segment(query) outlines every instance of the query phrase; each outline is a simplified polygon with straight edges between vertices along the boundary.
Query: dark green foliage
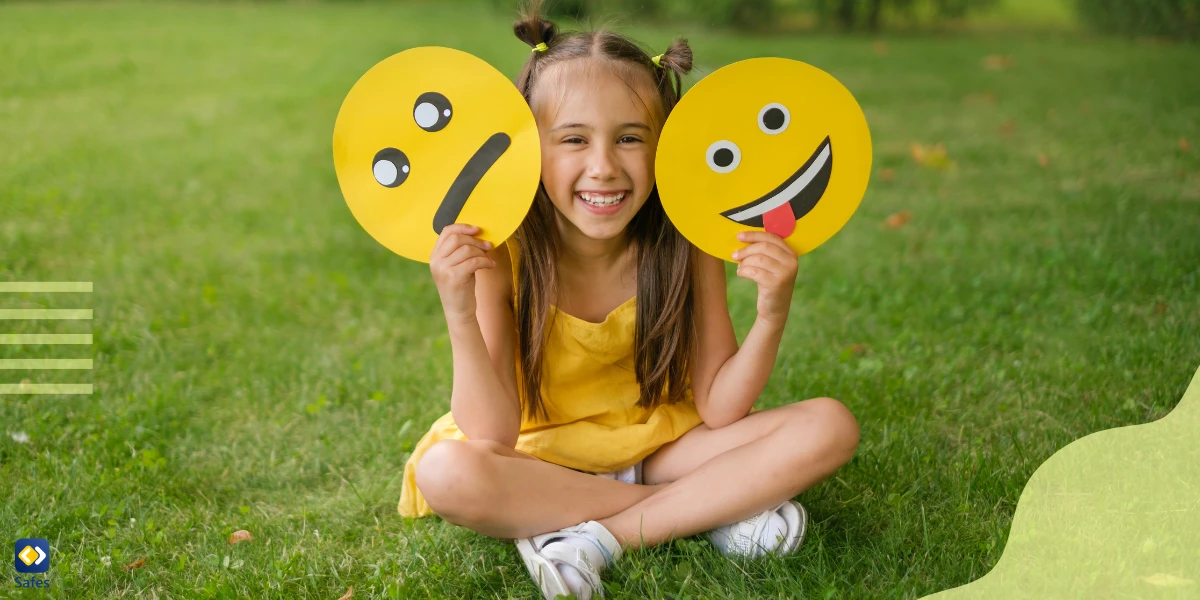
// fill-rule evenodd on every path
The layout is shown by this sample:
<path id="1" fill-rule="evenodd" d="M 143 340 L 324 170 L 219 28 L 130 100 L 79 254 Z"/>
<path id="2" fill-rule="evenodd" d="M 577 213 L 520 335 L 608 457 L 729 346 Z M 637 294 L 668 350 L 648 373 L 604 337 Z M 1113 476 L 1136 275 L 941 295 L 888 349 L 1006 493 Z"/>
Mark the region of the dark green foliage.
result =
<path id="1" fill-rule="evenodd" d="M 775 0 L 710 0 L 695 2 L 684 0 L 548 0 L 545 6 L 547 14 L 554 18 L 566 18 L 582 21 L 603 22 L 614 17 L 624 23 L 642 23 L 646 21 L 679 20 L 695 22 L 717 27 L 731 27 L 737 29 L 762 29 L 771 25 L 779 12 Z M 517 1 L 513 0 L 491 0 L 498 9 L 516 14 Z"/>
<path id="2" fill-rule="evenodd" d="M 999 0 L 815 0 L 815 8 L 821 21 L 845 29 L 863 29 L 875 31 L 887 25 L 888 20 L 916 20 L 938 22 L 948 20 L 965 18 L 968 14 L 988 9 L 996 5 Z"/>
<path id="3" fill-rule="evenodd" d="M 1143 35 L 1192 40 L 1200 39 L 1200 0 L 1076 0 L 1078 15 L 1085 24 L 1101 32 L 1131 35 Z"/>

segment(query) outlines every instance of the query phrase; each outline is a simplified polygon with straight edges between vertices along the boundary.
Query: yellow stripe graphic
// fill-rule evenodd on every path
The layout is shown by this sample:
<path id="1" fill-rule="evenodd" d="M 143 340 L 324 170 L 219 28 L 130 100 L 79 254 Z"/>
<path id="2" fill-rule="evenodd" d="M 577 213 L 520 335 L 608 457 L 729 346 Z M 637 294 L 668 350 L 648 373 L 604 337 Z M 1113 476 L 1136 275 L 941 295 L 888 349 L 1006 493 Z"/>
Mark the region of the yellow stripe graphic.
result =
<path id="1" fill-rule="evenodd" d="M 0 282 L 0 292 L 82 292 L 91 293 L 93 290 L 92 282 Z"/>
<path id="2" fill-rule="evenodd" d="M 58 370 L 93 370 L 93 359 L 0 359 L 0 370 L 35 369 Z"/>
<path id="3" fill-rule="evenodd" d="M 0 320 L 42 319 L 47 320 L 93 320 L 93 313 L 92 309 L 0 309 Z"/>
<path id="4" fill-rule="evenodd" d="M 38 394 L 89 395 L 93 393 L 93 384 L 43 383 L 39 384 L 31 383 L 22 383 L 20 384 L 0 384 L 0 395 L 9 394 Z"/>
<path id="5" fill-rule="evenodd" d="M 91 345 L 93 340 L 92 334 L 0 334 L 0 344 L 60 344 Z"/>

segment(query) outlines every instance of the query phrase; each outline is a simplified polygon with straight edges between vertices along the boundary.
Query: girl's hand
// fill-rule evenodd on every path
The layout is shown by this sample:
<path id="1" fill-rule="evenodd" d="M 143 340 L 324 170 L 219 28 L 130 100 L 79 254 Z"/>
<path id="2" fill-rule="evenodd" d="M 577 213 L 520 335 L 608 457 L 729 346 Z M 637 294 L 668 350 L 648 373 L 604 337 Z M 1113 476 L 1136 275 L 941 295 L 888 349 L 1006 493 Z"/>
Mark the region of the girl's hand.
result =
<path id="1" fill-rule="evenodd" d="M 486 254 L 492 247 L 492 243 L 472 237 L 479 232 L 479 227 L 459 223 L 445 226 L 437 241 L 430 256 L 430 268 L 448 321 L 472 318 L 476 316 L 475 273 L 479 269 L 495 267 L 495 262 Z"/>
<path id="2" fill-rule="evenodd" d="M 736 275 L 755 281 L 758 285 L 757 309 L 759 318 L 782 326 L 786 320 L 790 305 L 797 273 L 797 254 L 777 235 L 763 231 L 746 231 L 738 234 L 738 241 L 747 242 L 748 246 L 733 252 L 732 259 L 739 261 Z"/>

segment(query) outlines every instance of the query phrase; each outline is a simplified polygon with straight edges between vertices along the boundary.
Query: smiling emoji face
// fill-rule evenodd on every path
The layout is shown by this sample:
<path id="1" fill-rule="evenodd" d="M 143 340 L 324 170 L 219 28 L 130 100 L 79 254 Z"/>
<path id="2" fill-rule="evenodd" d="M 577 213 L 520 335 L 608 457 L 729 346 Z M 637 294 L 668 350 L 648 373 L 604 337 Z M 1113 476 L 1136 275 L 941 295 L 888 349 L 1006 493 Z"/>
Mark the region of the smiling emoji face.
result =
<path id="1" fill-rule="evenodd" d="M 481 228 L 478 237 L 498 245 L 516 230 L 531 205 L 540 177 L 540 142 L 532 112 L 513 84 L 483 60 L 461 51 L 437 47 L 419 47 L 396 54 L 375 65 L 356 82 L 341 106 L 334 128 L 333 143 L 335 169 L 342 193 L 356 219 L 372 237 L 396 253 L 426 263 L 439 234 L 446 225 L 461 221 Z"/>
<path id="2" fill-rule="evenodd" d="M 731 253 L 745 245 L 736 239 L 737 232 L 757 229 L 779 234 L 797 254 L 807 253 L 834 235 L 852 216 L 865 192 L 871 167 L 871 141 L 864 114 L 848 90 L 829 74 L 805 63 L 781 58 L 758 58 L 738 62 L 711 73 L 687 92 L 671 113 L 663 129 L 656 156 L 656 178 L 661 200 L 669 218 L 689 241 L 711 255 L 731 261 Z"/>

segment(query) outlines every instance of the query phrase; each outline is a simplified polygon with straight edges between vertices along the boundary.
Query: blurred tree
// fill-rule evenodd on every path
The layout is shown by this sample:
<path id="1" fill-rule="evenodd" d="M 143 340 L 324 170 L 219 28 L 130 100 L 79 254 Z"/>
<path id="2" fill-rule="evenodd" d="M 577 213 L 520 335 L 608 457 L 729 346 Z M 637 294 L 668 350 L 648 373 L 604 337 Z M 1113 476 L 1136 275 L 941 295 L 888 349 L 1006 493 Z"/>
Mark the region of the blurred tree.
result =
<path id="1" fill-rule="evenodd" d="M 740 29 L 759 29 L 770 25 L 778 13 L 775 0 L 547 0 L 545 10 L 550 17 L 583 20 L 590 18 L 624 17 L 634 19 L 679 19 L 694 20 L 717 26 L 730 26 Z M 511 10 L 515 15 L 518 5 L 517 0 L 493 0 L 493 4 L 500 10 Z"/>
<path id="2" fill-rule="evenodd" d="M 775 20 L 778 12 L 775 0 L 707 0 L 699 2 L 687 2 L 688 10 L 682 16 L 695 18 L 704 22 L 717 25 L 728 25 L 738 29 L 749 30 L 761 29 L 771 25 Z"/>
<path id="3" fill-rule="evenodd" d="M 1200 39 L 1200 0 L 1076 0 L 1076 7 L 1082 22 L 1098 31 L 1130 35 L 1145 35 L 1194 40 Z"/>
<path id="4" fill-rule="evenodd" d="M 844 29 L 864 29 L 876 31 L 882 28 L 887 17 L 912 19 L 923 17 L 938 21 L 964 18 L 970 13 L 989 8 L 995 5 L 998 0 L 816 0 L 815 4 L 818 16 L 822 22 L 835 25 Z"/>

